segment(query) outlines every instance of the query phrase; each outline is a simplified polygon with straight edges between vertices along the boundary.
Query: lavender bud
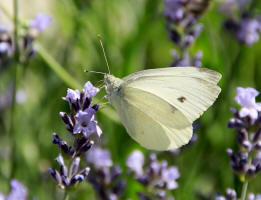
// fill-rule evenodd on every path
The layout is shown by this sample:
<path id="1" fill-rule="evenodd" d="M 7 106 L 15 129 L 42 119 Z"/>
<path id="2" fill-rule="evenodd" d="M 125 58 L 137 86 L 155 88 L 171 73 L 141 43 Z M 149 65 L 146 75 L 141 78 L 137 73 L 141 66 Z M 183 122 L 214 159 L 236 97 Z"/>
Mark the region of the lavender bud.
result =
<path id="1" fill-rule="evenodd" d="M 231 149 L 227 149 L 226 151 L 229 156 L 231 157 L 233 154 L 233 150 Z"/>
<path id="2" fill-rule="evenodd" d="M 180 34 L 176 31 L 174 30 L 170 30 L 169 33 L 169 37 L 175 44 L 179 44 L 181 39 L 181 38 Z"/>
<path id="3" fill-rule="evenodd" d="M 73 126 L 72 122 L 70 118 L 67 113 L 63 112 L 58 113 L 60 114 L 60 116 L 65 124 L 68 125 L 69 125 Z"/>
<path id="4" fill-rule="evenodd" d="M 156 192 L 156 196 L 161 199 L 165 197 L 166 195 L 166 191 L 164 190 L 159 190 Z"/>
<path id="5" fill-rule="evenodd" d="M 76 157 L 73 162 L 72 167 L 71 177 L 72 176 L 74 176 L 77 172 L 79 167 L 80 161 L 80 157 Z"/>
<path id="6" fill-rule="evenodd" d="M 228 124 L 229 129 L 230 128 L 239 129 L 243 127 L 244 127 L 244 126 L 243 122 L 239 119 L 234 118 L 230 120 Z"/>
<path id="7" fill-rule="evenodd" d="M 88 139 L 88 138 L 84 136 L 82 137 L 78 139 L 77 138 L 76 145 L 76 150 L 78 151 L 80 147 L 86 143 Z"/>
<path id="8" fill-rule="evenodd" d="M 91 168 L 87 167 L 81 171 L 80 172 L 81 175 L 84 176 L 85 180 L 86 179 L 90 171 L 90 169 Z"/>
<path id="9" fill-rule="evenodd" d="M 195 39 L 193 35 L 186 35 L 184 39 L 184 43 L 185 47 L 191 46 L 193 43 Z"/>
<path id="10" fill-rule="evenodd" d="M 83 90 L 80 94 L 80 104 L 83 105 L 85 94 Z"/>
<path id="11" fill-rule="evenodd" d="M 80 105 L 79 100 L 78 98 L 75 102 L 71 102 L 71 106 L 72 108 L 71 109 L 73 113 L 77 113 L 80 109 Z"/>
<path id="12" fill-rule="evenodd" d="M 83 110 L 84 110 L 88 108 L 89 108 L 90 105 L 92 101 L 92 100 L 91 96 L 90 98 L 87 97 L 84 102 L 83 105 L 82 111 Z"/>
<path id="13" fill-rule="evenodd" d="M 224 196 L 218 195 L 216 198 L 216 200 L 227 200 Z"/>
<path id="14" fill-rule="evenodd" d="M 259 162 L 256 166 L 256 171 L 255 172 L 256 174 L 260 172 L 261 170 L 261 162 Z"/>
<path id="15" fill-rule="evenodd" d="M 122 173 L 122 171 L 119 165 L 115 165 L 112 169 L 111 173 L 111 177 L 112 181 L 115 181 Z"/>
<path id="16" fill-rule="evenodd" d="M 58 171 L 52 168 L 49 168 L 48 170 L 49 172 L 57 183 L 60 184 L 62 182 L 61 177 Z"/>
<path id="17" fill-rule="evenodd" d="M 257 168 L 253 165 L 249 165 L 248 168 L 247 173 L 250 177 L 251 176 L 255 175 L 256 169 Z"/>
<path id="18" fill-rule="evenodd" d="M 73 133 L 73 126 L 72 126 L 68 124 L 67 123 L 66 128 L 69 132 Z"/>
<path id="19" fill-rule="evenodd" d="M 62 141 L 59 136 L 55 133 L 52 134 L 53 138 L 53 144 L 56 144 L 60 146 L 60 145 Z"/>
<path id="20" fill-rule="evenodd" d="M 94 141 L 90 140 L 89 139 L 86 143 L 79 148 L 79 154 L 87 151 L 91 148 L 94 143 Z"/>
<path id="21" fill-rule="evenodd" d="M 75 155 L 75 151 L 76 152 L 74 147 L 72 145 L 71 147 L 70 145 L 69 150 L 67 154 L 68 155 L 71 157 L 73 157 Z"/>
<path id="22" fill-rule="evenodd" d="M 79 174 L 78 174 L 73 177 L 72 178 L 70 182 L 70 185 L 73 185 L 77 183 L 77 182 L 81 182 L 85 180 L 84 176 Z"/>
<path id="23" fill-rule="evenodd" d="M 91 107 L 97 112 L 99 108 L 99 104 L 95 104 Z"/>
<path id="24" fill-rule="evenodd" d="M 236 118 L 239 117 L 238 112 L 239 111 L 235 108 L 230 108 L 230 110 Z"/>
<path id="25" fill-rule="evenodd" d="M 112 188 L 113 193 L 117 194 L 118 195 L 122 194 L 124 191 L 126 187 L 126 182 L 123 180 L 122 180 L 118 182 L 117 183 L 113 189 Z"/>
<path id="26" fill-rule="evenodd" d="M 62 175 L 61 178 L 62 178 L 62 182 L 67 188 L 70 184 L 70 182 L 68 178 Z"/>
<path id="27" fill-rule="evenodd" d="M 140 176 L 136 178 L 137 181 L 143 185 L 146 186 L 150 183 L 149 177 L 145 176 Z"/>
<path id="28" fill-rule="evenodd" d="M 197 67 L 201 67 L 202 66 L 202 62 L 201 62 L 203 55 L 202 51 L 198 51 L 194 57 L 193 65 Z"/>
<path id="29" fill-rule="evenodd" d="M 255 200 L 255 195 L 252 193 L 251 192 L 248 196 L 248 199 L 246 200 Z"/>
<path id="30" fill-rule="evenodd" d="M 256 133 L 255 133 L 253 138 L 253 142 L 257 142 L 260 138 L 261 140 L 261 129 L 260 127 Z"/>
<path id="31" fill-rule="evenodd" d="M 226 194 L 230 200 L 236 200 L 237 199 L 237 195 L 235 190 L 229 188 L 226 190 Z"/>
<path id="32" fill-rule="evenodd" d="M 242 144 L 245 149 L 249 152 L 251 151 L 252 147 L 252 145 L 250 141 L 246 140 L 245 141 L 244 140 Z"/>
<path id="33" fill-rule="evenodd" d="M 261 141 L 259 141 L 254 144 L 254 149 L 257 150 L 261 150 Z"/>
<path id="34" fill-rule="evenodd" d="M 140 192 L 137 192 L 138 197 L 142 200 L 152 200 L 150 197 Z"/>
<path id="35" fill-rule="evenodd" d="M 64 162 L 63 158 L 61 154 L 59 154 L 59 155 L 55 160 L 58 162 L 59 166 L 64 166 Z"/>
<path id="36" fill-rule="evenodd" d="M 69 154 L 70 150 L 70 149 L 66 142 L 64 141 L 62 141 L 60 145 L 61 150 L 66 154 Z"/>
<path id="37" fill-rule="evenodd" d="M 64 165 L 62 166 L 60 166 L 60 174 L 63 176 L 67 177 L 68 175 L 68 168 Z"/>

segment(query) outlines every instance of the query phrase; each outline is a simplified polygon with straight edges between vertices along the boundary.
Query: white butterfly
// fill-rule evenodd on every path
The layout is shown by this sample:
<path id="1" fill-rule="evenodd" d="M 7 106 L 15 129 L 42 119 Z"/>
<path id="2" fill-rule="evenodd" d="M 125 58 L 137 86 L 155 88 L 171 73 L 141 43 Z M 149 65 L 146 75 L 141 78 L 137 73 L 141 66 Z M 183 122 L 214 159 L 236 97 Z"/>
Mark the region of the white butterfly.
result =
<path id="1" fill-rule="evenodd" d="M 131 74 L 121 79 L 109 74 L 105 75 L 106 88 L 108 99 L 111 104 L 117 111 L 124 126 L 131 137 L 143 146 L 149 149 L 160 150 L 165 150 L 177 148 L 189 142 L 193 132 L 192 125 L 193 121 L 200 117 L 201 114 L 211 106 L 221 91 L 217 84 L 221 77 L 220 73 L 206 68 L 192 67 L 172 67 L 168 68 L 153 69 L 141 71 Z"/>

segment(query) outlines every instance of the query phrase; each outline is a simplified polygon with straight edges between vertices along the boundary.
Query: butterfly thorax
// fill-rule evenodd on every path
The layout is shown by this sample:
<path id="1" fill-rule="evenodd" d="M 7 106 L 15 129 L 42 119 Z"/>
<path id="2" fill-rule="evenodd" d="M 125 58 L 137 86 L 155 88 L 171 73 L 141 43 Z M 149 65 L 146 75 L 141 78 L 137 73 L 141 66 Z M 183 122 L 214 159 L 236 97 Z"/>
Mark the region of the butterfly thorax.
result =
<path id="1" fill-rule="evenodd" d="M 105 88 L 107 93 L 107 97 L 110 102 L 111 104 L 113 100 L 113 98 L 114 98 L 118 96 L 123 82 L 124 82 L 123 80 L 114 76 L 109 74 L 105 74 L 104 79 L 106 85 Z"/>

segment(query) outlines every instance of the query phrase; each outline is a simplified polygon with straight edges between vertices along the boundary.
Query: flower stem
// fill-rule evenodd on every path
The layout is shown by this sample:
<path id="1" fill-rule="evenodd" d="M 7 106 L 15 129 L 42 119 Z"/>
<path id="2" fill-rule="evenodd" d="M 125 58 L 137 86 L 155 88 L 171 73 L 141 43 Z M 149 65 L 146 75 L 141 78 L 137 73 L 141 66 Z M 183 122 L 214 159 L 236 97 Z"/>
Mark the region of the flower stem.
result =
<path id="1" fill-rule="evenodd" d="M 8 135 L 9 135 L 10 147 L 10 155 L 11 159 L 10 168 L 10 172 L 9 179 L 13 178 L 14 175 L 14 171 L 16 163 L 16 158 L 15 154 L 16 150 L 15 137 L 15 121 L 16 101 L 16 94 L 18 78 L 19 56 L 20 57 L 19 47 L 18 40 L 19 29 L 18 12 L 18 0 L 13 0 L 13 6 L 14 16 L 13 20 L 14 28 L 14 46 L 15 50 L 14 63 L 13 82 L 12 99 L 11 112 L 10 123 L 10 127 Z"/>
<path id="2" fill-rule="evenodd" d="M 245 180 L 243 184 L 241 195 L 241 196 L 240 200 L 245 200 L 246 199 L 246 195 L 248 186 L 248 180 Z"/>
<path id="3" fill-rule="evenodd" d="M 63 200 L 69 200 L 69 194 L 66 190 L 64 196 Z"/>

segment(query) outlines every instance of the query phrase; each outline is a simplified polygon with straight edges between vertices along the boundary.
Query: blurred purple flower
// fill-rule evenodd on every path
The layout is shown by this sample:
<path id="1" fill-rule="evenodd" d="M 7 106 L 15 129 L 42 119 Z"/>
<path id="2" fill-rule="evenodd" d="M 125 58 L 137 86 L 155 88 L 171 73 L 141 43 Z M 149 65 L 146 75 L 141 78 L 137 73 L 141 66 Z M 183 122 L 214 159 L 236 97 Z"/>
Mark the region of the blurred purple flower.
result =
<path id="1" fill-rule="evenodd" d="M 177 168 L 178 167 L 171 166 L 173 167 L 170 167 L 162 171 L 162 180 L 166 183 L 167 189 L 171 190 L 177 188 L 178 186 L 178 185 L 176 181 L 180 176 L 179 172 Z"/>
<path id="2" fill-rule="evenodd" d="M 126 164 L 130 169 L 132 171 L 136 174 L 135 175 L 139 176 L 143 174 L 144 157 L 143 153 L 141 151 L 137 150 L 134 151 L 128 156 L 126 160 Z"/>
<path id="3" fill-rule="evenodd" d="M 12 179 L 10 185 L 11 183 L 11 188 L 12 188 L 10 193 L 6 196 L 5 200 L 26 200 L 27 196 L 27 190 L 24 185 L 16 180 Z"/>
<path id="4" fill-rule="evenodd" d="M 99 89 L 93 86 L 89 80 L 88 82 L 86 82 L 82 91 L 85 95 L 85 96 L 89 98 L 95 96 L 99 91 Z"/>
<path id="5" fill-rule="evenodd" d="M 243 19 L 240 25 L 239 32 L 238 30 L 237 35 L 238 39 L 248 45 L 251 45 L 259 40 L 259 36 L 261 31 L 261 23 L 256 19 L 251 19 L 245 18 L 247 19 Z"/>
<path id="6" fill-rule="evenodd" d="M 29 26 L 36 29 L 41 32 L 45 30 L 49 25 L 51 23 L 52 19 L 51 17 L 45 14 L 40 13 L 38 14 L 37 14 L 35 18 L 29 22 Z"/>
<path id="7" fill-rule="evenodd" d="M 80 99 L 80 94 L 78 90 L 76 89 L 77 90 L 73 90 L 69 88 L 67 89 L 67 93 L 66 97 L 62 97 L 63 100 L 70 102 L 70 101 L 75 102 Z"/>
<path id="8" fill-rule="evenodd" d="M 183 18 L 185 14 L 183 5 L 181 4 L 184 3 L 188 0 L 165 0 L 165 5 L 166 7 L 164 12 L 164 16 L 170 20 L 174 22 L 178 22 L 179 21 Z"/>
<path id="9" fill-rule="evenodd" d="M 98 169 L 100 168 L 104 168 L 111 167 L 113 163 L 111 159 L 110 151 L 102 149 L 98 147 L 95 147 L 89 150 L 87 154 L 87 161 L 95 165 Z"/>
<path id="10" fill-rule="evenodd" d="M 26 90 L 20 89 L 16 92 L 16 100 L 17 104 L 22 104 L 26 102 L 27 98 L 27 93 L 24 91 Z"/>
<path id="11" fill-rule="evenodd" d="M 96 112 L 93 108 L 89 108 L 84 111 L 80 111 L 75 115 L 76 123 L 74 127 L 73 132 L 75 134 L 82 133 L 87 137 L 88 137 L 92 134 L 96 132 L 100 137 L 101 133 L 101 129 L 98 126 L 96 121 L 94 121 L 94 115 Z"/>
<path id="12" fill-rule="evenodd" d="M 237 87 L 237 96 L 235 97 L 235 101 L 240 105 L 242 106 L 241 110 L 239 112 L 240 117 L 244 117 L 249 116 L 254 120 L 257 119 L 258 115 L 258 111 L 261 111 L 261 103 L 256 103 L 255 97 L 259 95 L 259 92 L 253 88 L 248 87 L 248 88 Z"/>
<path id="13" fill-rule="evenodd" d="M 5 53 L 9 55 L 12 53 L 12 47 L 10 43 L 6 42 L 0 42 L 0 54 L 3 53 L 1 54 L 5 54 Z"/>

